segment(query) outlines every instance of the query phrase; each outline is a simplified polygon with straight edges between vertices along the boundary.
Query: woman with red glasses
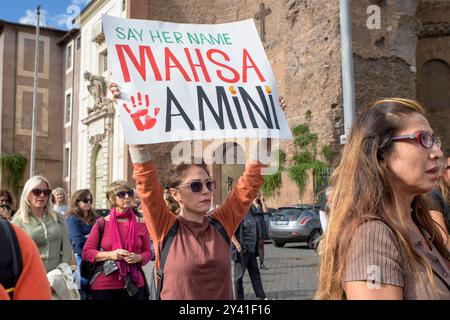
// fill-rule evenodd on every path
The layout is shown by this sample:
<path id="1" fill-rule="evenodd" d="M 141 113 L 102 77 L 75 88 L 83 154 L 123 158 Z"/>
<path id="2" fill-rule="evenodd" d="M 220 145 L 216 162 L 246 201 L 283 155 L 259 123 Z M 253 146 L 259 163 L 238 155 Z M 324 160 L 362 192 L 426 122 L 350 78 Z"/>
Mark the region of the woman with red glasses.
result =
<path id="1" fill-rule="evenodd" d="M 19 204 L 19 208 L 11 222 L 15 224 L 26 232 L 35 242 L 39 250 L 40 256 L 48 272 L 56 268 L 59 264 L 64 263 L 70 264 L 73 253 L 69 238 L 68 230 L 66 222 L 63 216 L 53 211 L 51 202 L 49 200 L 51 193 L 51 189 L 50 184 L 47 179 L 41 176 L 34 176 L 28 180 L 25 184 Z"/>
<path id="2" fill-rule="evenodd" d="M 440 139 L 435 137 L 422 107 L 415 101 L 395 98 L 377 101 L 373 106 L 361 112 L 353 124 L 344 148 L 341 160 L 331 179 L 334 191 L 329 223 L 323 241 L 317 299 L 450 299 L 450 256 L 437 226 L 432 219 L 429 212 L 430 208 L 425 195 L 433 189 L 439 176 L 442 155 Z"/>
<path id="3" fill-rule="evenodd" d="M 72 245 L 78 267 L 79 267 L 82 260 L 82 251 L 88 236 L 98 217 L 92 207 L 93 199 L 92 195 L 89 189 L 81 189 L 74 192 L 70 201 L 69 207 L 65 214 L 65 218 L 68 226 L 70 240 Z M 81 278 L 81 286 L 80 291 L 81 299 L 84 300 L 87 298 L 88 286 L 88 279 Z"/>
<path id="4" fill-rule="evenodd" d="M 148 288 L 142 267 L 150 261 L 152 255 L 149 235 L 144 220 L 136 216 L 132 206 L 134 195 L 133 190 L 125 180 L 120 180 L 112 183 L 108 188 L 106 195 L 111 208 L 110 214 L 103 219 L 99 219 L 92 229 L 81 254 L 83 259 L 101 266 L 100 270 L 90 280 L 90 292 L 93 300 L 146 300 L 149 295 Z"/>

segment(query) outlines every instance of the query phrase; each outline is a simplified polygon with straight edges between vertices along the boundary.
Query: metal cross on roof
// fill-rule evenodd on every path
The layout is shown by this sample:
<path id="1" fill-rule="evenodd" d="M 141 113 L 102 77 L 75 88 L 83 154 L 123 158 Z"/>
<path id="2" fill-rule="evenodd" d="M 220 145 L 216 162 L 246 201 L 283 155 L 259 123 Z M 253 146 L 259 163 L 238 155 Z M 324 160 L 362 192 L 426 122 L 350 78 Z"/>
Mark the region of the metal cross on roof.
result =
<path id="1" fill-rule="evenodd" d="M 256 14 L 255 17 L 256 20 L 260 20 L 260 35 L 262 42 L 265 42 L 266 41 L 265 36 L 265 17 L 270 14 L 271 14 L 271 9 L 269 8 L 265 8 L 265 4 L 263 3 L 260 4 L 260 9 L 259 13 Z"/>

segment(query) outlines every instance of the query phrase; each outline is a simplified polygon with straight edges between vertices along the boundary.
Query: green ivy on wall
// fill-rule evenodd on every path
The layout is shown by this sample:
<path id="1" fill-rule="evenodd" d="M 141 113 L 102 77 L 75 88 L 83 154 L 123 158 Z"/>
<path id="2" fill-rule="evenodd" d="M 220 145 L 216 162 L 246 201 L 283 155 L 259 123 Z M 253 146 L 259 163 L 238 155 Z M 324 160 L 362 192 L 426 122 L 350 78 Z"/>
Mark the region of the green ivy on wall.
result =
<path id="1" fill-rule="evenodd" d="M 327 177 L 329 170 L 329 165 L 331 154 L 331 148 L 327 145 L 323 146 L 320 153 L 325 161 L 320 161 L 318 158 L 317 146 L 318 140 L 318 134 L 311 132 L 309 124 L 312 118 L 312 114 L 309 109 L 305 114 L 308 123 L 301 124 L 295 127 L 292 131 L 294 138 L 294 144 L 296 148 L 296 152 L 293 156 L 293 165 L 288 168 L 290 177 L 299 188 L 300 197 L 304 195 L 308 178 L 308 172 L 312 170 L 314 189 L 314 194 L 325 187 L 327 182 L 326 176 Z"/>
<path id="2" fill-rule="evenodd" d="M 273 175 L 264 176 L 264 183 L 261 189 L 262 192 L 265 198 L 268 198 L 274 196 L 274 195 L 279 193 L 281 186 L 282 180 L 281 175 L 283 170 L 285 169 L 284 166 L 286 158 L 286 154 L 281 150 L 278 150 L 278 155 L 279 157 L 278 164 L 278 168 L 277 172 Z M 274 154 L 277 154 L 275 151 Z"/>
<path id="3" fill-rule="evenodd" d="M 7 154 L 0 157 L 0 166 L 3 173 L 5 170 L 9 171 L 10 177 L 10 184 L 14 192 L 17 192 L 19 182 L 23 176 L 27 162 L 26 158 L 19 154 Z"/>

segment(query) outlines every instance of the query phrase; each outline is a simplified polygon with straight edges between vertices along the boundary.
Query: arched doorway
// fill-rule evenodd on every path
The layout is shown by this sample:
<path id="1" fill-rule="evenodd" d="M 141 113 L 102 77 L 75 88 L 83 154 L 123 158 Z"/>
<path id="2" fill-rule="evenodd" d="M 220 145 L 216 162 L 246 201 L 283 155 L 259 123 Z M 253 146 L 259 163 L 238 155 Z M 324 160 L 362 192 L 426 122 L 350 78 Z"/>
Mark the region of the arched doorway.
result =
<path id="1" fill-rule="evenodd" d="M 217 147 L 215 151 L 216 153 L 216 159 L 220 159 L 220 155 L 222 155 L 222 164 L 219 165 L 219 170 L 214 171 L 219 173 L 219 179 L 216 179 L 220 187 L 219 189 L 220 193 L 218 195 L 220 199 L 219 203 L 223 203 L 226 198 L 244 171 L 245 165 L 242 160 L 244 157 L 244 151 L 240 145 L 235 142 L 227 142 Z"/>
<path id="2" fill-rule="evenodd" d="M 92 191 L 94 198 L 95 203 L 94 206 L 96 208 L 102 208 L 103 206 L 105 195 L 105 188 L 104 177 L 105 173 L 104 166 L 104 160 L 103 149 L 101 145 L 97 145 L 94 149 L 94 155 L 92 163 L 91 161 L 93 167 L 92 176 L 91 186 L 94 186 Z"/>
<path id="3" fill-rule="evenodd" d="M 420 98 L 425 105 L 428 111 L 433 112 L 438 111 L 450 105 L 450 67 L 444 60 L 432 59 L 425 63 L 422 68 L 422 86 L 419 90 Z"/>
<path id="4" fill-rule="evenodd" d="M 450 91 L 450 64 L 443 60 L 433 58 L 425 62 L 422 66 L 418 76 L 417 96 L 419 101 L 423 104 L 427 112 L 427 117 L 436 135 L 442 138 L 444 148 L 450 148 Z"/>

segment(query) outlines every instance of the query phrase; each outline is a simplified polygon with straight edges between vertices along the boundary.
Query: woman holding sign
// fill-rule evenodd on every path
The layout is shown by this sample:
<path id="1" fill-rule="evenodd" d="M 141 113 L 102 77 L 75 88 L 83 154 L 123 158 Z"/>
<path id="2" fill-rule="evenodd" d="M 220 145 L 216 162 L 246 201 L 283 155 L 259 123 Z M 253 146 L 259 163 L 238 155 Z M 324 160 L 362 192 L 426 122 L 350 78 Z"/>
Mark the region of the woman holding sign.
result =
<path id="1" fill-rule="evenodd" d="M 262 164 L 254 160 L 247 164 L 243 175 L 238 181 L 223 204 L 209 214 L 213 192 L 216 185 L 204 164 L 182 164 L 173 166 L 169 179 L 169 187 L 172 197 L 178 202 L 180 209 L 177 217 L 168 209 L 163 196 L 164 190 L 158 181 L 156 169 L 150 157 L 149 146 L 130 146 L 129 150 L 134 166 L 133 176 L 136 180 L 136 187 L 141 200 L 142 209 L 147 226 L 157 246 L 155 268 L 158 277 L 156 294 L 159 299 L 191 299 L 196 300 L 233 299 L 230 256 L 230 240 L 241 221 L 248 211 L 264 180 L 261 174 Z M 116 98 L 121 94 L 116 85 L 112 84 L 110 88 Z M 163 249 L 168 247 L 168 241 L 170 246 L 168 251 Z"/>

